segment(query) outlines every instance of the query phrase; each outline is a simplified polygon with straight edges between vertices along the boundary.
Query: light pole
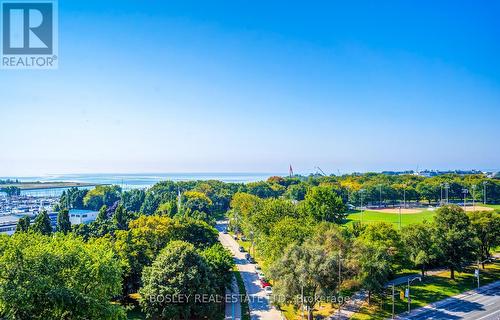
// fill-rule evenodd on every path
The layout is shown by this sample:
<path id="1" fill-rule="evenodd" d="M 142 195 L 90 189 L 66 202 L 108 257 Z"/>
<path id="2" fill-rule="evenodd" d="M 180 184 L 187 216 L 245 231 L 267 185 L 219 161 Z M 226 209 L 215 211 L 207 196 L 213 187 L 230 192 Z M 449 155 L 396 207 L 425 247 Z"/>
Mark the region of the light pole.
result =
<path id="1" fill-rule="evenodd" d="M 395 284 L 393 283 L 391 284 L 392 288 L 392 319 L 394 319 L 395 313 Z"/>
<path id="2" fill-rule="evenodd" d="M 477 186 L 476 185 L 472 185 L 472 199 L 473 207 L 473 211 L 475 211 L 475 190 Z"/>
<path id="3" fill-rule="evenodd" d="M 338 293 L 340 299 L 340 295 L 341 277 L 341 264 L 342 260 L 341 255 L 341 250 L 339 250 L 339 255 L 338 260 L 339 258 L 338 265 Z M 341 317 L 341 305 L 340 301 L 338 301 L 339 307 L 338 313 L 339 317 L 339 320 Z"/>
<path id="4" fill-rule="evenodd" d="M 406 186 L 405 184 L 403 188 L 404 200 L 404 208 L 406 208 Z"/>
<path id="5" fill-rule="evenodd" d="M 483 189 L 484 201 L 485 206 L 486 204 L 486 186 L 488 182 L 489 181 L 483 181 Z"/>
<path id="6" fill-rule="evenodd" d="M 410 289 L 410 285 L 413 281 L 418 279 L 421 283 L 422 279 L 421 277 L 416 277 L 412 279 L 408 278 L 408 284 L 407 282 L 408 288 L 407 286 L 408 304 L 408 313 L 410 313 L 411 309 L 411 304 Z"/>
<path id="7" fill-rule="evenodd" d="M 476 272 L 475 276 L 477 277 L 477 286 L 479 289 L 480 285 L 480 264 L 482 264 L 486 262 L 489 262 L 490 260 L 491 259 L 486 259 L 486 260 L 479 262 L 481 261 L 478 261 L 478 265 L 475 274 Z"/>
<path id="8" fill-rule="evenodd" d="M 401 229 L 402 225 L 402 215 L 401 204 L 399 207 L 399 229 Z"/>
<path id="9" fill-rule="evenodd" d="M 379 184 L 379 208 L 382 208 L 382 204 L 381 206 L 382 200 L 382 184 Z"/>
<path id="10" fill-rule="evenodd" d="M 449 204 L 449 187 L 450 189 L 449 183 L 445 183 L 444 187 L 445 189 L 446 200 L 446 204 Z"/>
<path id="11" fill-rule="evenodd" d="M 466 211 L 466 201 L 467 195 L 469 191 L 468 189 L 464 188 L 463 187 L 462 191 L 464 195 L 464 211 Z"/>
<path id="12" fill-rule="evenodd" d="M 363 222 L 363 195 L 365 190 L 364 189 L 360 189 L 359 191 L 360 195 L 361 209 L 360 207 L 361 211 L 361 226 Z"/>
<path id="13" fill-rule="evenodd" d="M 443 185 L 441 182 L 440 187 L 440 192 L 441 190 L 440 197 L 440 206 L 444 205 L 443 204 Z"/>

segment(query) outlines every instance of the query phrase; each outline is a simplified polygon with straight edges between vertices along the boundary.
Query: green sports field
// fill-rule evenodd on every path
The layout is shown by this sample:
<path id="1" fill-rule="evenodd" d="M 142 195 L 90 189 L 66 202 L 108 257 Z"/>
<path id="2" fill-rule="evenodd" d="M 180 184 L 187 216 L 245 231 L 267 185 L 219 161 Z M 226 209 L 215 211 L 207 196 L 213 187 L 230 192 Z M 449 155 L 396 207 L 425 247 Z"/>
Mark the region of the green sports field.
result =
<path id="1" fill-rule="evenodd" d="M 435 211 L 423 210 L 421 212 L 408 214 L 408 213 L 399 215 L 398 213 L 389 213 L 374 211 L 366 210 L 362 212 L 358 210 L 352 210 L 347 217 L 347 225 L 356 221 L 362 221 L 362 223 L 366 223 L 385 222 L 390 223 L 397 227 L 398 227 L 401 220 L 401 225 L 404 226 L 409 224 L 418 223 L 426 220 L 430 222 L 435 214 Z"/>

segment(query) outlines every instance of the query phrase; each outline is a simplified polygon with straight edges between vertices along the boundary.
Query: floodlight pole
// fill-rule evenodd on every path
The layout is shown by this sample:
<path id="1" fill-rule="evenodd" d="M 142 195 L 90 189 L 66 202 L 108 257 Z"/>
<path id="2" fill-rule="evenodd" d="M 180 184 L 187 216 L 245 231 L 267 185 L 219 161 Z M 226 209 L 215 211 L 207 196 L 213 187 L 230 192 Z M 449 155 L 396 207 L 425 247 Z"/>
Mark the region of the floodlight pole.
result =
<path id="1" fill-rule="evenodd" d="M 443 193 L 444 185 L 442 182 L 440 185 L 440 206 L 443 206 L 444 199 L 443 198 Z"/>
<path id="2" fill-rule="evenodd" d="M 449 183 L 445 183 L 444 187 L 445 189 L 446 200 L 446 204 L 449 204 Z"/>
<path id="3" fill-rule="evenodd" d="M 468 189 L 464 188 L 463 187 L 462 191 L 464 195 L 464 211 L 466 211 L 466 199 L 468 191 Z"/>
<path id="4" fill-rule="evenodd" d="M 487 181 L 483 181 L 483 187 L 484 203 L 486 206 L 486 189 Z"/>
<path id="5" fill-rule="evenodd" d="M 359 190 L 360 196 L 361 206 L 360 210 L 361 208 L 361 226 L 363 222 L 363 199 L 364 189 L 360 189 L 362 190 Z"/>
<path id="6" fill-rule="evenodd" d="M 381 206 L 382 200 L 382 184 L 379 184 L 379 208 L 382 208 L 382 204 Z"/>
<path id="7" fill-rule="evenodd" d="M 402 225 L 402 215 L 401 204 L 399 207 L 399 229 L 401 229 Z"/>
<path id="8" fill-rule="evenodd" d="M 472 185 L 472 199 L 473 207 L 473 211 L 475 211 L 475 190 L 477 186 L 476 185 Z"/>
<path id="9" fill-rule="evenodd" d="M 411 306 L 410 289 L 410 285 L 413 281 L 419 279 L 417 280 L 422 281 L 422 278 L 420 277 L 416 277 L 411 280 L 410 279 L 409 277 L 408 280 L 408 312 L 409 314 L 411 310 Z"/>
<path id="10" fill-rule="evenodd" d="M 405 185 L 403 190 L 404 196 L 404 208 L 406 208 L 406 187 Z"/>

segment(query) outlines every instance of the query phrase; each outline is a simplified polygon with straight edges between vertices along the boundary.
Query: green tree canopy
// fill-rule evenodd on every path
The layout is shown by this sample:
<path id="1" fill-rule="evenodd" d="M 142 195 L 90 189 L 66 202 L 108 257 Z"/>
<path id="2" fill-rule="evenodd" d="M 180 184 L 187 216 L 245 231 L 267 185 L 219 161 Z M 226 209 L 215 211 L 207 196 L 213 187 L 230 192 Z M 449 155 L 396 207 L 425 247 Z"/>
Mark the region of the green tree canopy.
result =
<path id="1" fill-rule="evenodd" d="M 493 247 L 500 245 L 500 213 L 493 211 L 473 211 L 468 214 L 471 224 L 473 230 L 480 243 L 479 253 L 478 260 L 483 261 L 492 256 L 490 252 Z"/>
<path id="2" fill-rule="evenodd" d="M 414 224 L 406 226 L 402 229 L 401 234 L 403 244 L 409 254 L 409 258 L 414 267 L 420 268 L 423 277 L 425 275 L 425 271 L 428 266 L 438 258 L 439 251 L 434 242 L 433 237 L 435 230 L 431 224 L 425 222 L 418 224 Z"/>
<path id="3" fill-rule="evenodd" d="M 454 280 L 454 271 L 463 269 L 466 264 L 475 258 L 475 253 L 479 246 L 478 241 L 471 226 L 470 221 L 463 209 L 454 205 L 449 205 L 438 209 L 435 218 L 436 231 L 434 234 L 434 241 L 440 251 L 440 256 L 445 265 L 450 269 L 450 276 Z"/>
<path id="4" fill-rule="evenodd" d="M 118 305 L 111 303 L 111 299 L 120 293 L 121 269 L 109 245 L 104 240 L 85 243 L 79 239 L 72 236 L 57 235 L 52 237 L 29 233 L 20 233 L 10 237 L 1 238 L 0 253 L 0 317 L 7 319 L 73 319 L 77 320 L 98 319 L 126 319 L 123 309 Z"/>
<path id="5" fill-rule="evenodd" d="M 341 198 L 331 186 L 326 185 L 324 186 L 319 186 L 308 189 L 303 205 L 303 210 L 318 221 L 323 221 L 334 222 L 339 224 L 342 223 L 346 216 L 346 209 Z"/>
<path id="6" fill-rule="evenodd" d="M 16 233 L 27 232 L 29 231 L 30 225 L 31 220 L 29 216 L 23 216 L 25 217 L 21 217 L 18 222 L 16 228 Z"/>
<path id="7" fill-rule="evenodd" d="M 161 252 L 153 263 L 151 267 L 146 267 L 142 279 L 144 284 L 140 291 L 141 297 L 140 304 L 148 318 L 161 320 L 165 319 L 202 319 L 206 317 L 213 318 L 218 306 L 214 303 L 197 303 L 194 298 L 197 295 L 215 296 L 217 292 L 212 281 L 209 267 L 204 260 L 197 252 L 192 244 L 180 241 L 172 241 Z M 173 297 L 172 298 L 189 295 L 192 299 L 177 303 L 170 303 L 163 298 Z"/>
<path id="8" fill-rule="evenodd" d="M 43 235 L 49 235 L 53 232 L 52 231 L 51 221 L 46 211 L 45 210 L 43 211 L 37 215 L 31 228 L 35 233 L 39 233 Z"/>
<path id="9" fill-rule="evenodd" d="M 69 217 L 69 210 L 67 209 L 63 209 L 58 212 L 57 219 L 57 223 L 56 230 L 65 234 L 66 234 L 71 231 L 71 225 Z"/>

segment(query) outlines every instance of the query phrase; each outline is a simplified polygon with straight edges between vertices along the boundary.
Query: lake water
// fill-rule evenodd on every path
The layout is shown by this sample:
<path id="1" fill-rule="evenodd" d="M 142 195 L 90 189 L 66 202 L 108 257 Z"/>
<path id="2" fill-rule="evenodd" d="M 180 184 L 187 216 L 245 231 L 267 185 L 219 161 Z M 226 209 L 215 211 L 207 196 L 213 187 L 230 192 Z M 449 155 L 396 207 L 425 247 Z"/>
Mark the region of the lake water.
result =
<path id="1" fill-rule="evenodd" d="M 241 183 L 260 181 L 265 180 L 269 177 L 275 175 L 284 176 L 284 174 L 268 173 L 159 173 L 155 174 L 72 174 L 52 175 L 33 177 L 24 177 L 20 178 L 12 177 L 0 177 L 0 179 L 19 179 L 19 181 L 26 182 L 38 181 L 43 182 L 57 182 L 61 181 L 68 182 L 77 182 L 99 184 L 105 184 L 120 185 L 125 190 L 151 187 L 153 185 L 158 182 L 167 180 L 176 181 L 211 180 L 219 180 L 224 182 Z M 37 196 L 59 196 L 66 188 L 58 189 L 44 189 L 23 191 L 22 194 Z"/>

